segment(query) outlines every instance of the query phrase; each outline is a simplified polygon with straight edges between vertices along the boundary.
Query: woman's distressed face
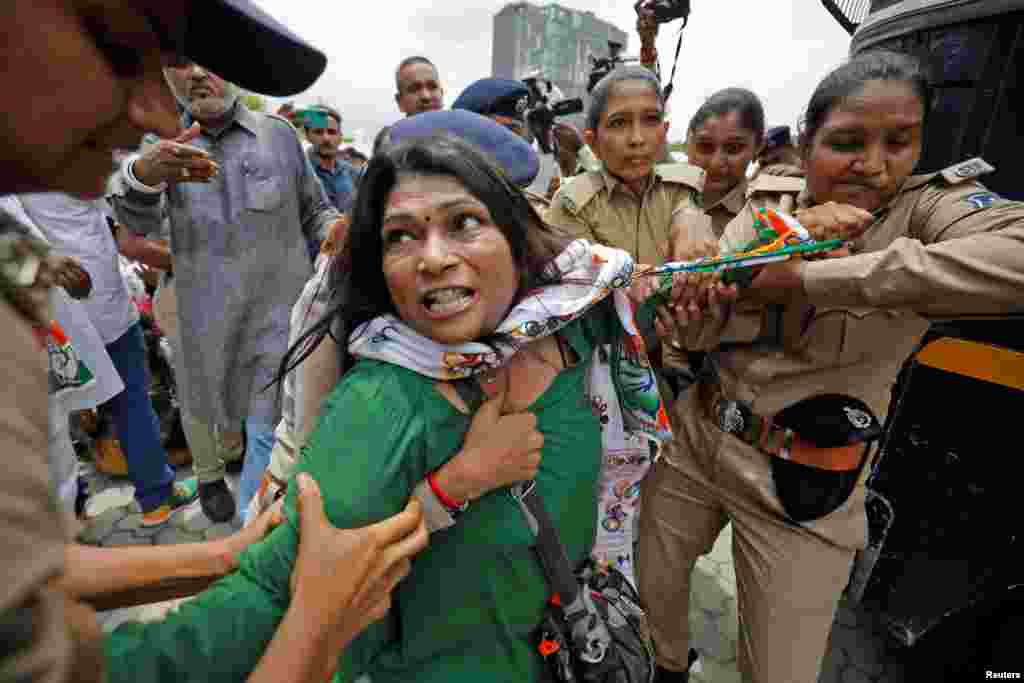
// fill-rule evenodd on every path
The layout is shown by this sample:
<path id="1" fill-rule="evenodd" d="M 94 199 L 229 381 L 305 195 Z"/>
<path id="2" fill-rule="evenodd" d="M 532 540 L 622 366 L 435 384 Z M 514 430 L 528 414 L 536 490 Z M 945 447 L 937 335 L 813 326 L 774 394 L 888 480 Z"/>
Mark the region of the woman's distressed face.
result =
<path id="1" fill-rule="evenodd" d="M 487 207 L 452 176 L 402 174 L 389 195 L 382 221 L 382 266 L 389 293 L 400 318 L 419 333 L 440 343 L 454 344 L 475 340 L 493 333 L 507 314 L 518 291 L 519 275 L 509 242 L 494 221 Z"/>
<path id="2" fill-rule="evenodd" d="M 806 159 L 807 187 L 816 203 L 832 201 L 854 205 L 871 212 L 883 206 L 896 194 L 919 160 L 922 146 L 924 110 L 921 99 L 907 82 L 867 81 L 860 90 L 838 102 L 827 115 L 809 143 Z"/>

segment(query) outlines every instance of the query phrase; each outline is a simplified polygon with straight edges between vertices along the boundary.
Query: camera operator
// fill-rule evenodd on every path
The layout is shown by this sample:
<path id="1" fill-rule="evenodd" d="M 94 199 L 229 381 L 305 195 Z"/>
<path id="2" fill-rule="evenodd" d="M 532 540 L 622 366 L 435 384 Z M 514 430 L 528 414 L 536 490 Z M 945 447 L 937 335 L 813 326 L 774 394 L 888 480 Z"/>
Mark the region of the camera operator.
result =
<path id="1" fill-rule="evenodd" d="M 528 88 L 529 98 L 526 114 L 526 120 L 541 162 L 541 169 L 530 190 L 544 195 L 550 199 L 559 188 L 561 180 L 575 175 L 579 171 L 576 155 L 583 143 L 578 131 L 570 124 L 557 121 L 560 117 L 583 112 L 583 103 L 579 98 L 565 98 L 561 91 L 538 70 L 524 76 L 521 80 Z"/>

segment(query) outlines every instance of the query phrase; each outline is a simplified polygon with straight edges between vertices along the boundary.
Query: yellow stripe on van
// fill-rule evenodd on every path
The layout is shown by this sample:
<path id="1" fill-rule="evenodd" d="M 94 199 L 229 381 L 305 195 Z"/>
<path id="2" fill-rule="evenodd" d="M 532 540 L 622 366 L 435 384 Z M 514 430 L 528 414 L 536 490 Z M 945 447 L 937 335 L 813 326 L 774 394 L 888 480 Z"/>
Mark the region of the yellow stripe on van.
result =
<path id="1" fill-rule="evenodd" d="M 917 362 L 927 366 L 1024 391 L 1024 353 L 984 343 L 954 338 L 942 338 L 926 345 L 918 354 L 916 358 Z"/>

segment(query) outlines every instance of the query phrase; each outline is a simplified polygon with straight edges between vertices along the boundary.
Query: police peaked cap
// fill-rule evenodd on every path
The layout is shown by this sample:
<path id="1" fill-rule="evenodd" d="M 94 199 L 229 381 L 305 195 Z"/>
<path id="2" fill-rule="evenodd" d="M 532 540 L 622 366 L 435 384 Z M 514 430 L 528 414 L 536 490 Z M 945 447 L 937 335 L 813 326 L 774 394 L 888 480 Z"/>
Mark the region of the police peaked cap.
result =
<path id="1" fill-rule="evenodd" d="M 452 106 L 452 109 L 468 110 L 483 115 L 501 115 L 525 121 L 525 113 L 529 99 L 529 90 L 525 84 L 520 81 L 500 78 L 485 78 L 472 83 L 461 93 Z"/>
<path id="2" fill-rule="evenodd" d="M 539 159 L 532 146 L 521 137 L 490 119 L 475 113 L 463 110 L 425 112 L 403 119 L 389 129 L 389 143 L 395 144 L 412 139 L 427 137 L 440 132 L 447 132 L 473 145 L 494 160 L 512 182 L 519 187 L 525 187 L 533 181 L 539 170 Z"/>
<path id="3" fill-rule="evenodd" d="M 765 135 L 764 151 L 768 151 L 780 147 L 792 145 L 790 126 L 776 126 L 769 128 Z"/>

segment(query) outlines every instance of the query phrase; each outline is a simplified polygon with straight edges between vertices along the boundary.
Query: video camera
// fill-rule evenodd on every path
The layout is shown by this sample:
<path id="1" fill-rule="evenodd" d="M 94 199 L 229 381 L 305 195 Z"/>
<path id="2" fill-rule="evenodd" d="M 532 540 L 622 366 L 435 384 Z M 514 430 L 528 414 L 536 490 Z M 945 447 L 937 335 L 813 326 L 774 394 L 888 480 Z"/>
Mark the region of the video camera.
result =
<path id="1" fill-rule="evenodd" d="M 683 19 L 684 28 L 690 13 L 690 0 L 638 0 L 633 7 L 639 16 L 653 16 L 656 22 L 660 24 L 669 23 L 677 19 Z"/>
<path id="2" fill-rule="evenodd" d="M 583 101 L 579 98 L 565 98 L 561 91 L 549 80 L 543 78 L 541 72 L 537 71 L 529 74 L 520 79 L 527 87 L 530 93 L 527 105 L 526 121 L 532 135 L 538 142 L 543 154 L 553 153 L 551 130 L 557 117 L 583 112 Z"/>
<path id="3" fill-rule="evenodd" d="M 683 19 L 682 29 L 686 25 L 690 12 L 690 0 L 637 0 L 634 6 L 637 15 L 643 17 L 653 17 L 658 24 L 669 23 L 677 19 Z M 592 67 L 588 78 L 587 93 L 591 93 L 597 83 L 617 67 L 624 64 L 639 62 L 639 57 L 623 57 L 621 54 L 624 46 L 620 43 L 613 41 L 608 41 L 609 49 L 609 56 L 600 58 L 590 56 Z"/>
<path id="4" fill-rule="evenodd" d="M 592 67 L 589 76 L 586 90 L 589 94 L 601 80 L 619 66 L 628 63 L 640 61 L 638 57 L 622 57 L 623 44 L 610 40 L 608 41 L 609 51 L 609 57 L 598 57 L 590 56 Z"/>

